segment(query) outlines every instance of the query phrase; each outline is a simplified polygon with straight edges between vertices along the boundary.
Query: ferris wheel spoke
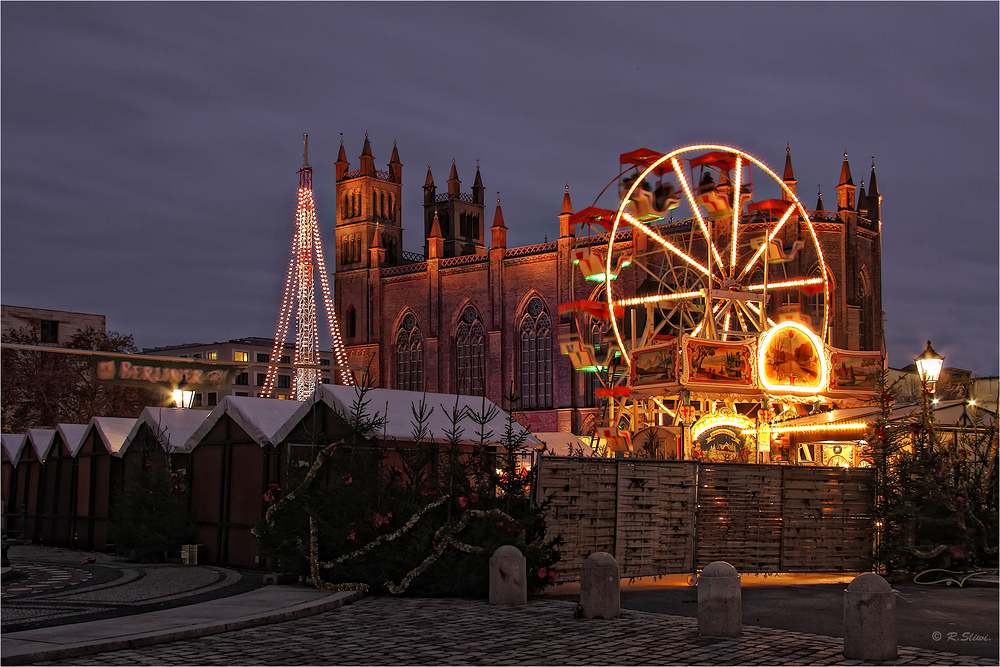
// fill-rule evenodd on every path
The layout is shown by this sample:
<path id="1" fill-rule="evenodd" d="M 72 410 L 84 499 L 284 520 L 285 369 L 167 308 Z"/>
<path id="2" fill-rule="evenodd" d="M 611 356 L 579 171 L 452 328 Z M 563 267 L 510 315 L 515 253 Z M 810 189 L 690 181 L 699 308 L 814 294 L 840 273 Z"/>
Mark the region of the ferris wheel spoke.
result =
<path id="1" fill-rule="evenodd" d="M 792 203 L 783 215 L 774 229 L 767 237 L 742 270 L 739 275 L 739 279 L 743 279 L 752 269 L 758 260 L 769 247 L 771 243 L 777 234 L 782 228 L 795 210 L 795 205 Z"/>
<path id="2" fill-rule="evenodd" d="M 636 219 L 631 214 L 623 213 L 622 217 L 631 224 L 634 230 L 640 231 L 656 241 L 666 249 L 698 270 L 703 274 L 710 277 L 721 284 L 722 280 L 709 272 L 708 268 L 703 265 L 662 236 Z"/>
<path id="3" fill-rule="evenodd" d="M 671 163 L 684 192 L 689 205 L 698 223 L 706 242 L 715 258 L 717 264 L 720 268 L 720 273 L 724 273 L 725 264 L 722 259 L 717 249 L 712 241 L 711 235 L 694 195 L 684 173 L 679 161 L 675 158 L 671 158 Z"/>
<path id="4" fill-rule="evenodd" d="M 734 275 L 737 258 L 738 236 L 738 226 L 741 208 L 742 170 L 742 156 L 736 156 L 735 169 L 734 189 L 732 209 L 732 226 L 730 242 L 730 253 L 729 276 Z"/>

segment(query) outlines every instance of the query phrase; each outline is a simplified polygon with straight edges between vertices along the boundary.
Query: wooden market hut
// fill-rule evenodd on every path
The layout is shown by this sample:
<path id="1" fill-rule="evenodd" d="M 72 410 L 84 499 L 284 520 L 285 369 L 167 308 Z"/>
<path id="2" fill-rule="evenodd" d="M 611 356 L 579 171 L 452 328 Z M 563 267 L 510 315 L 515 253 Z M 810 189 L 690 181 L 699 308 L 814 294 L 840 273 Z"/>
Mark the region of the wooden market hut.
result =
<path id="1" fill-rule="evenodd" d="M 209 416 L 209 411 L 161 407 L 146 407 L 136 420 L 118 453 L 122 460 L 123 482 L 126 486 L 136 479 L 136 473 L 145 455 L 149 456 L 155 468 L 159 470 L 169 469 L 171 472 L 186 475 L 190 457 L 190 452 L 187 446 L 191 436 Z"/>
<path id="2" fill-rule="evenodd" d="M 277 456 L 274 435 L 292 416 L 300 406 L 299 402 L 251 397 L 226 396 L 189 438 L 182 450 L 190 453 L 189 476 L 199 562 L 251 567 L 257 564 L 257 540 L 249 532 L 261 518 L 265 505 L 263 497 L 271 480 L 275 479 L 274 462 Z"/>
<path id="3" fill-rule="evenodd" d="M 43 478 L 40 484 L 41 496 L 41 505 L 36 532 L 42 544 L 51 546 L 68 547 L 72 542 L 72 525 L 75 514 L 76 455 L 83 441 L 88 425 L 84 424 L 58 424 L 52 444 L 41 471 Z"/>
<path id="4" fill-rule="evenodd" d="M 27 434 L 1 434 L 0 439 L 2 446 L 2 499 L 2 529 L 4 534 L 10 533 L 14 535 L 19 535 L 22 527 L 20 515 L 17 511 L 20 506 L 18 494 L 18 472 L 17 467 L 27 442 Z"/>
<path id="5" fill-rule="evenodd" d="M 18 486 L 19 486 L 17 506 L 11 509 L 20 514 L 22 523 L 20 535 L 37 542 L 40 538 L 39 530 L 40 526 L 39 519 L 42 507 L 43 486 L 45 481 L 44 470 L 44 462 L 54 441 L 55 429 L 29 428 L 27 432 L 27 442 L 17 467 Z"/>
<path id="6" fill-rule="evenodd" d="M 81 549 L 104 551 L 107 547 L 107 537 L 108 523 L 114 490 L 122 482 L 121 460 L 117 455 L 136 420 L 128 418 L 94 417 L 88 426 L 76 458 L 77 464 L 75 513 L 73 518 L 74 546 Z"/>

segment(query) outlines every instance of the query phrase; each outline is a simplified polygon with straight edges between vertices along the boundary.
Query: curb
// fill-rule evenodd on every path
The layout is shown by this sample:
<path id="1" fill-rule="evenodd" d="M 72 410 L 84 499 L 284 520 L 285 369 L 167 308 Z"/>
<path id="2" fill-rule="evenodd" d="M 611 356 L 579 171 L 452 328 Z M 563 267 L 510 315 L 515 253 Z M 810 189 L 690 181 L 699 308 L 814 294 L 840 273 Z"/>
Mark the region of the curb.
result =
<path id="1" fill-rule="evenodd" d="M 134 636 L 127 639 L 109 640 L 76 644 L 53 649 L 10 655 L 3 655 L 3 664 L 22 665 L 45 661 L 60 660 L 111 651 L 134 649 L 184 639 L 188 639 L 299 619 L 335 609 L 363 598 L 365 593 L 358 591 L 349 591 L 346 595 L 340 596 L 319 603 L 305 602 L 284 611 L 258 616 L 241 618 L 219 623 L 205 623 L 178 630 L 159 633 L 153 632 Z"/>

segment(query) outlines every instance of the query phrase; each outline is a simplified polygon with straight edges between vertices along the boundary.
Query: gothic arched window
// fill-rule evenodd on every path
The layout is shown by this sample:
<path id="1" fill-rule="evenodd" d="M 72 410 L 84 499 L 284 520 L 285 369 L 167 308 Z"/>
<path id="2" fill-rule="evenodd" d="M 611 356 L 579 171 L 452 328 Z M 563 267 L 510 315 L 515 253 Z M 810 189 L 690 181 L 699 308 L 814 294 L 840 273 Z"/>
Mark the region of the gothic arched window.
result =
<path id="1" fill-rule="evenodd" d="M 535 295 L 528 303 L 520 320 L 520 373 L 521 403 L 524 408 L 552 407 L 553 376 L 552 365 L 552 338 L 550 318 L 543 301 Z"/>
<path id="2" fill-rule="evenodd" d="M 814 331 L 822 337 L 826 332 L 816 330 L 822 325 L 825 297 L 822 284 L 809 286 L 804 290 L 805 298 L 804 309 L 806 315 L 810 318 Z M 810 278 L 822 278 L 822 272 L 817 265 L 810 274 Z"/>
<path id="3" fill-rule="evenodd" d="M 345 193 L 343 197 L 343 206 L 342 215 L 345 219 L 349 217 L 349 206 L 348 195 Z"/>
<path id="4" fill-rule="evenodd" d="M 599 318 L 593 317 L 591 321 L 590 336 L 586 343 L 594 346 L 595 356 L 598 359 L 602 359 L 605 353 L 602 347 L 606 331 L 610 328 L 610 323 Z M 587 408 L 596 406 L 595 390 L 599 386 L 597 376 L 594 371 L 584 371 L 584 404 Z"/>
<path id="5" fill-rule="evenodd" d="M 480 315 L 477 309 L 471 305 L 467 305 L 463 310 L 456 334 L 455 345 L 457 389 L 457 394 L 483 396 L 485 387 L 485 346 L 484 329 Z"/>
<path id="6" fill-rule="evenodd" d="M 870 350 L 874 347 L 872 337 L 872 328 L 869 314 L 870 298 L 870 294 L 864 272 L 858 275 L 858 284 L 857 288 L 859 312 L 858 322 L 859 342 L 859 350 Z"/>
<path id="7" fill-rule="evenodd" d="M 345 325 L 346 335 L 347 338 L 354 338 L 356 335 L 356 311 L 353 305 L 348 307 L 346 315 L 346 321 Z"/>
<path id="8" fill-rule="evenodd" d="M 404 390 L 423 391 L 424 387 L 423 360 L 423 338 L 415 316 L 411 313 L 407 313 L 401 323 L 396 336 L 396 388 Z"/>

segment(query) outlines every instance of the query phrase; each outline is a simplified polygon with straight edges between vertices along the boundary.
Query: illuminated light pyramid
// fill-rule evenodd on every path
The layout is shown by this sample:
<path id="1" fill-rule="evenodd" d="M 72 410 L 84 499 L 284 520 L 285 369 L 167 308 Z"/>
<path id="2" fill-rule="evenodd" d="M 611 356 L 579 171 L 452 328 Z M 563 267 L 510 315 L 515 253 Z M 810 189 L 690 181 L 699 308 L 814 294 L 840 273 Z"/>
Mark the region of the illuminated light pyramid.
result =
<path id="1" fill-rule="evenodd" d="M 304 133 L 304 165 L 299 171 L 299 184 L 296 217 L 296 225 L 280 314 L 267 374 L 261 396 L 268 397 L 273 396 L 280 361 L 286 343 L 290 320 L 295 316 L 295 350 L 293 360 L 295 367 L 293 391 L 296 400 L 303 401 L 315 392 L 319 379 L 319 332 L 317 324 L 314 272 L 318 270 L 324 308 L 329 325 L 339 384 L 354 385 L 353 377 L 347 367 L 347 356 L 336 318 L 317 219 L 312 188 L 312 170 L 308 163 L 308 137 Z"/>

